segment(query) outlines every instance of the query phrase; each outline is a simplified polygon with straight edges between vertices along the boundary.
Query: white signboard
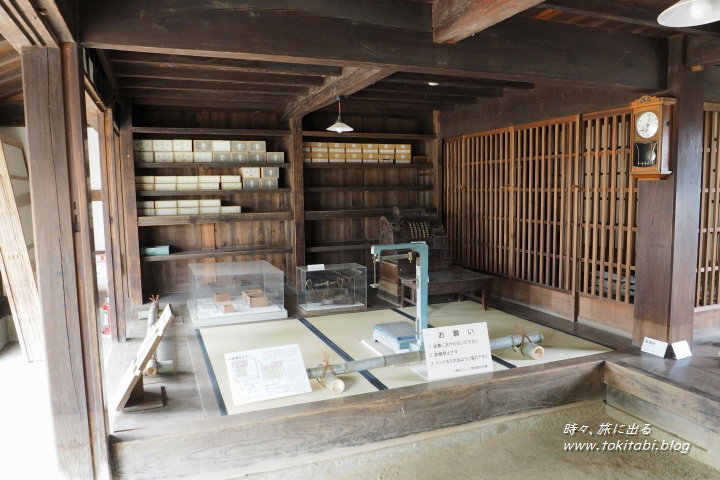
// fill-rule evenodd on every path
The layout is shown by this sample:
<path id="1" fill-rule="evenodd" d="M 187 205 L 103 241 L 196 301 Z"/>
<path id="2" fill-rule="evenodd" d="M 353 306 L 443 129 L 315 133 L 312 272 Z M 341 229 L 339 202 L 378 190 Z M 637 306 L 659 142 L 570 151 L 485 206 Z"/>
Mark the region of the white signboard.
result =
<path id="1" fill-rule="evenodd" d="M 423 329 L 423 340 L 425 345 L 428 380 L 456 377 L 494 371 L 493 370 L 487 323 L 477 323 L 472 324 Z"/>
<path id="2" fill-rule="evenodd" d="M 270 399 L 311 392 L 311 388 L 300 349 L 297 344 L 224 354 L 230 382 L 234 405 L 240 405 Z"/>
<path id="3" fill-rule="evenodd" d="M 649 354 L 661 357 L 664 357 L 667 351 L 668 343 L 648 337 L 645 337 L 644 341 L 641 348 L 641 352 L 649 353 Z"/>
<path id="4" fill-rule="evenodd" d="M 687 341 L 683 340 L 684 341 L 676 342 L 671 344 L 673 352 L 675 359 L 681 359 L 693 356 L 692 355 L 691 350 Z"/>

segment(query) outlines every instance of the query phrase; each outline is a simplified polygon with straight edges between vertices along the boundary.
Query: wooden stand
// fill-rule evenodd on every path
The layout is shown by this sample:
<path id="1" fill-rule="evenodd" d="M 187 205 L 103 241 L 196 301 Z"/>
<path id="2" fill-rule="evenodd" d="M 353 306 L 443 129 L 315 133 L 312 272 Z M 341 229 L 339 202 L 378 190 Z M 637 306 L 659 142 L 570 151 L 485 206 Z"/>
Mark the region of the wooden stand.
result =
<path id="1" fill-rule="evenodd" d="M 483 309 L 487 310 L 485 295 L 485 283 L 494 277 L 463 269 L 458 269 L 439 272 L 431 272 L 429 280 L 428 295 L 451 294 L 457 294 L 457 300 L 462 301 L 463 296 L 473 299 L 482 303 Z M 403 307 L 408 303 L 414 305 L 416 304 L 416 295 L 417 287 L 415 283 L 415 277 L 411 277 L 407 275 L 399 276 L 402 285 L 401 306 Z M 482 296 L 478 297 L 473 294 L 477 291 L 480 291 Z"/>
<path id="2" fill-rule="evenodd" d="M 174 317 L 172 310 L 169 303 L 160 318 L 154 326 L 148 333 L 143 342 L 134 361 L 130 366 L 120 383 L 120 399 L 117 404 L 116 410 L 126 412 L 160 407 L 164 406 L 165 390 L 161 385 L 154 385 L 144 386 L 143 373 L 154 352 L 158 346 L 163 336 Z"/>

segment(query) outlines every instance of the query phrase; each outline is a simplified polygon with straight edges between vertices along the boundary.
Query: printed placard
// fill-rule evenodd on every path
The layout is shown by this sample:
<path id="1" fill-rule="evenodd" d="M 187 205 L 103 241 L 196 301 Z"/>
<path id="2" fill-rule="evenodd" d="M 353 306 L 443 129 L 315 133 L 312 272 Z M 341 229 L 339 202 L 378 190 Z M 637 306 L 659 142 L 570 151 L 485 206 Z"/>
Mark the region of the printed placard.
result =
<path id="1" fill-rule="evenodd" d="M 307 267 L 308 271 L 320 271 L 325 270 L 325 265 L 323 264 L 316 264 L 312 265 L 308 265 Z"/>
<path id="2" fill-rule="evenodd" d="M 224 354 L 234 404 L 239 405 L 276 398 L 311 392 L 311 388 L 299 345 L 293 344 L 284 346 L 272 347 Z"/>
<path id="3" fill-rule="evenodd" d="M 641 348 L 641 352 L 649 353 L 649 354 L 661 357 L 664 357 L 667 351 L 668 343 L 648 337 L 645 337 L 644 341 Z"/>
<path id="4" fill-rule="evenodd" d="M 691 357 L 692 353 L 689 345 L 687 341 L 683 340 L 684 341 L 676 342 L 672 343 L 671 345 L 674 356 L 674 358 L 678 360 L 681 359 Z"/>
<path id="5" fill-rule="evenodd" d="M 428 380 L 457 377 L 493 371 L 492 361 L 487 324 L 479 323 L 423 329 L 423 338 L 425 349 Z"/>

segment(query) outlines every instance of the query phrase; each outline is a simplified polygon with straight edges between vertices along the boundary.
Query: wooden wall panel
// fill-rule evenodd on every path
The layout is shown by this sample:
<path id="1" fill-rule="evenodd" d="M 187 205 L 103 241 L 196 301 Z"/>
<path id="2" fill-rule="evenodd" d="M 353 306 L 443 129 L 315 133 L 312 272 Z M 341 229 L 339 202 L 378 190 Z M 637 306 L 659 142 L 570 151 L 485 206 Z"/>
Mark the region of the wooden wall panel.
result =
<path id="1" fill-rule="evenodd" d="M 720 212 L 717 207 L 720 202 L 720 176 L 717 169 L 720 164 L 720 154 L 718 148 L 718 140 L 720 136 L 720 111 L 717 107 L 710 110 L 706 107 L 704 115 L 702 181 L 697 271 L 695 307 L 704 307 L 718 304 L 718 290 L 720 286 L 718 275 L 720 267 Z"/>

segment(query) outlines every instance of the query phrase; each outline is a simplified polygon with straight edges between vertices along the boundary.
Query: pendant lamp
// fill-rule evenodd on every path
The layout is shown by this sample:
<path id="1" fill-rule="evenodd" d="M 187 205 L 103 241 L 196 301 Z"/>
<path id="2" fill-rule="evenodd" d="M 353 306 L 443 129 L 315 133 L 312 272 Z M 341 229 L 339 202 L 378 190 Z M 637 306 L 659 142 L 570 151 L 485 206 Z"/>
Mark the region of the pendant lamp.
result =
<path id="1" fill-rule="evenodd" d="M 325 130 L 335 132 L 337 133 L 350 132 L 354 130 L 353 128 L 342 122 L 341 117 L 341 101 L 343 98 L 341 95 L 336 97 L 338 104 L 338 117 L 336 122 Z"/>
<path id="2" fill-rule="evenodd" d="M 658 18 L 658 23 L 665 26 L 672 27 L 688 27 L 712 23 L 720 20 L 720 0 L 681 0 L 671 6 L 661 13 Z"/>

